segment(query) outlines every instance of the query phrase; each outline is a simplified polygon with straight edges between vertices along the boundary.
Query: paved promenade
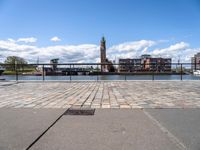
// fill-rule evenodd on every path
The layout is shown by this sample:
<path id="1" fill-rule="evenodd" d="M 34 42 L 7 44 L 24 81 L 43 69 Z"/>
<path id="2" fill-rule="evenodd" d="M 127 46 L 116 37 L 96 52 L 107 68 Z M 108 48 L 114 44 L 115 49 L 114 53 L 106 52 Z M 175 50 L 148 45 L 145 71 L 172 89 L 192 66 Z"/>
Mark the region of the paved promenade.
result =
<path id="1" fill-rule="evenodd" d="M 0 108 L 68 108 L 73 107 L 80 108 L 78 107 L 93 108 L 200 108 L 200 95 L 199 91 L 200 87 L 200 81 L 132 81 L 109 81 L 105 82 L 100 82 L 43 82 L 31 82 L 17 83 L 13 82 L 9 83 L 5 82 L 0 83 Z"/>
<path id="2" fill-rule="evenodd" d="M 72 150 L 123 150 L 200 150 L 200 96 L 199 90 L 200 88 L 200 81 L 131 81 L 79 82 L 66 82 L 0 82 L 0 150 L 57 150 L 61 149 Z M 94 111 L 94 115 L 89 116 L 75 115 L 71 115 L 64 113 L 70 108 L 99 108 Z"/>

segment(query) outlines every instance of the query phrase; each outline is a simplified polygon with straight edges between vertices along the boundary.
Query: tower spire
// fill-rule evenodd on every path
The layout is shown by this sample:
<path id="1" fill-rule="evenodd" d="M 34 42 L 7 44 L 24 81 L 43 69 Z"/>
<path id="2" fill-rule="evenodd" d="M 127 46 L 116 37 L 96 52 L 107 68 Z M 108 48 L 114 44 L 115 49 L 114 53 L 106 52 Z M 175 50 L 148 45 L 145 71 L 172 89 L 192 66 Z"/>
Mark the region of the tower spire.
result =
<path id="1" fill-rule="evenodd" d="M 106 42 L 105 37 L 103 35 L 101 42 Z"/>

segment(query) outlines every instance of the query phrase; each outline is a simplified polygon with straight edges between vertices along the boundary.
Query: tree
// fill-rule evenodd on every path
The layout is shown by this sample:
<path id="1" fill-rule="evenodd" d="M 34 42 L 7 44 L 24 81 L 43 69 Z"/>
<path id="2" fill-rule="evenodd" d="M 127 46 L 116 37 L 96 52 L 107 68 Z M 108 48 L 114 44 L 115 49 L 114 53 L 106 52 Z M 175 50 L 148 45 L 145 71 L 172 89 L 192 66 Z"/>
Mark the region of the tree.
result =
<path id="1" fill-rule="evenodd" d="M 18 70 L 19 69 L 21 69 L 22 67 L 22 70 L 27 63 L 27 61 L 23 58 L 15 56 L 8 56 L 5 61 L 4 63 L 9 65 L 5 67 L 9 70 L 15 71 L 17 65 Z"/>

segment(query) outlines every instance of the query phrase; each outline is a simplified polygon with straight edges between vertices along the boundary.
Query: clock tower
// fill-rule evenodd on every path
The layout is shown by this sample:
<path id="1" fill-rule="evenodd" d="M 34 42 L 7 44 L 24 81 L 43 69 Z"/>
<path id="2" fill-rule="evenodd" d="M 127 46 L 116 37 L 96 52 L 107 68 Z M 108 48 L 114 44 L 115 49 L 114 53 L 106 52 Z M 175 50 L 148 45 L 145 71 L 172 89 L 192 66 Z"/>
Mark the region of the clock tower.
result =
<path id="1" fill-rule="evenodd" d="M 100 55 L 101 63 L 107 63 L 106 58 L 106 42 L 105 37 L 102 37 L 100 47 Z M 101 65 L 101 72 L 105 72 L 106 68 L 106 65 Z"/>

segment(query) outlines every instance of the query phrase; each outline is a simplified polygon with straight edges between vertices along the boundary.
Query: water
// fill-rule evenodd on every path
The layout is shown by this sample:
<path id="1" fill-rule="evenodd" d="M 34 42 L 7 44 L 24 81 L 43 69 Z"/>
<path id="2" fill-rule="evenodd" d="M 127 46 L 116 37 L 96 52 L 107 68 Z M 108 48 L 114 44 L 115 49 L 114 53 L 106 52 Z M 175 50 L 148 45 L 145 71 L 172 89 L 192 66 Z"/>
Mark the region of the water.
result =
<path id="1" fill-rule="evenodd" d="M 153 76 L 151 75 L 130 75 L 126 76 L 122 75 L 107 75 L 103 76 L 101 75 L 99 76 L 71 76 L 71 79 L 74 80 L 109 80 L 144 80 L 152 80 L 153 78 Z M 156 80 L 181 80 L 181 76 L 179 75 L 155 75 L 154 78 Z M 45 80 L 70 80 L 70 77 L 68 76 L 45 76 Z M 21 80 L 43 80 L 43 77 L 41 76 L 18 76 L 18 79 Z M 183 80 L 200 80 L 200 76 L 188 75 L 183 75 Z M 6 75 L 4 76 L 0 76 L 0 79 L 4 79 L 9 81 L 10 80 L 16 80 L 16 76 L 14 75 Z"/>

